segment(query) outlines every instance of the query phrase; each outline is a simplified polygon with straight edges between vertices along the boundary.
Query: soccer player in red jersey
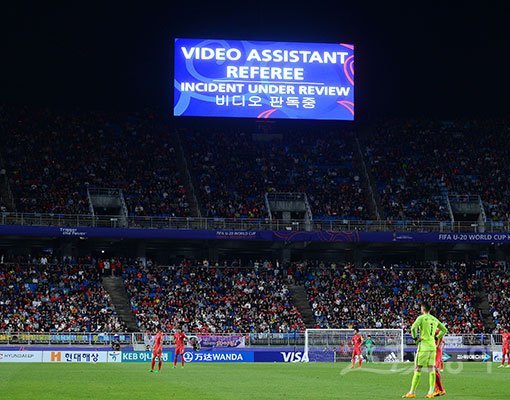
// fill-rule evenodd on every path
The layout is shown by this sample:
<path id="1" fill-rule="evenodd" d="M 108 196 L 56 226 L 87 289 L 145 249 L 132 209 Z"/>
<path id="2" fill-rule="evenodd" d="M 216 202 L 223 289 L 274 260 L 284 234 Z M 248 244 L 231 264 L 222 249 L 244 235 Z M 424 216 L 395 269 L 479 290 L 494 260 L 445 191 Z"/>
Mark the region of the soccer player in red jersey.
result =
<path id="1" fill-rule="evenodd" d="M 434 396 L 444 396 L 446 393 L 442 384 L 441 376 L 440 372 L 443 370 L 443 362 L 442 358 L 443 354 L 444 342 L 442 337 L 439 337 L 440 331 L 438 328 L 436 331 L 436 342 L 437 350 L 436 348 L 435 370 L 436 380 L 435 387 L 435 391 Z"/>
<path id="2" fill-rule="evenodd" d="M 438 336 L 440 332 L 439 330 L 436 330 L 436 344 L 437 348 L 436 353 L 436 368 L 438 368 L 442 373 L 444 367 L 442 358 L 443 356 L 444 342 L 443 337 L 439 338 Z"/>
<path id="3" fill-rule="evenodd" d="M 363 337 L 359 334 L 359 330 L 356 328 L 354 328 L 354 335 L 351 342 L 353 346 L 352 359 L 352 363 L 351 368 L 355 368 L 356 356 L 358 359 L 359 366 L 361 369 L 362 363 L 362 355 L 361 346 L 363 342 Z"/>
<path id="4" fill-rule="evenodd" d="M 505 359 L 507 362 L 507 368 L 510 368 L 510 333 L 507 329 L 503 331 L 502 336 L 502 362 L 500 366 L 497 368 L 503 368 L 505 365 Z"/>
<path id="5" fill-rule="evenodd" d="M 154 342 L 152 359 L 151 364 L 151 368 L 150 372 L 154 372 L 154 369 L 155 365 L 156 358 L 158 358 L 158 369 L 155 373 L 160 371 L 162 366 L 163 340 L 163 335 L 162 333 L 159 329 L 157 333 L 155 336 Z"/>
<path id="6" fill-rule="evenodd" d="M 174 360 L 174 368 L 176 368 L 179 354 L 181 357 L 181 367 L 184 367 L 184 353 L 187 337 L 186 335 L 179 327 L 174 334 L 175 353 Z"/>

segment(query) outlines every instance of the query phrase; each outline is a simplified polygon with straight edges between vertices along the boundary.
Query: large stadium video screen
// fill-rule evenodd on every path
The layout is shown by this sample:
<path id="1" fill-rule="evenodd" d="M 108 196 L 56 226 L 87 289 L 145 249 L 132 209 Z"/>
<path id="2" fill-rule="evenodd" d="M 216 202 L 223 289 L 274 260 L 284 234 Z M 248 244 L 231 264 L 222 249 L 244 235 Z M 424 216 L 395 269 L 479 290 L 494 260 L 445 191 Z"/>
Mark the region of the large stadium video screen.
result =
<path id="1" fill-rule="evenodd" d="M 174 116 L 235 117 L 273 119 L 354 120 L 354 45 L 338 44 L 198 39 L 175 39 L 174 56 Z"/>

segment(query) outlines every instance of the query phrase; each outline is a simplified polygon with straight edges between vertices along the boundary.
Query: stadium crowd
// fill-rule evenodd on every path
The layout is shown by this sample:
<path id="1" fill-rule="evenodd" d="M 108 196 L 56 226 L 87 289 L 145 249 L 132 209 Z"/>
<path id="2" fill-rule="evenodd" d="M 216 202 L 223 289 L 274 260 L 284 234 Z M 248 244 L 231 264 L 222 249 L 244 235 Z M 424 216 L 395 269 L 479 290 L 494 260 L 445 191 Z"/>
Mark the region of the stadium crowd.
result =
<path id="1" fill-rule="evenodd" d="M 101 283 L 101 275 L 121 275 L 140 330 L 162 328 L 169 331 L 179 326 L 189 332 L 293 332 L 305 329 L 301 312 L 294 306 L 289 290 L 290 285 L 304 285 L 317 327 L 324 328 L 403 328 L 407 330 L 418 315 L 420 302 L 425 300 L 433 304 L 435 314 L 446 323 L 451 333 L 481 333 L 487 331 L 480 309 L 482 299 L 474 296 L 486 293 L 496 332 L 510 324 L 510 270 L 497 263 L 430 263 L 366 264 L 360 269 L 349 263 L 332 263 L 304 261 L 288 263 L 273 263 L 269 261 L 257 261 L 244 265 L 239 261 L 224 264 L 185 261 L 175 266 L 164 266 L 121 258 L 59 260 L 44 255 L 39 257 L 0 257 L 0 331 L 25 332 L 117 332 L 126 330 L 126 326 L 117 316 L 109 296 Z"/>
<path id="2" fill-rule="evenodd" d="M 300 331 L 305 328 L 300 313 L 292 304 L 289 290 L 285 281 L 283 271 L 270 265 L 262 269 L 221 268 L 206 265 L 196 266 L 186 261 L 177 266 L 166 267 L 149 264 L 145 266 L 134 263 L 124 269 L 123 275 L 126 290 L 130 298 L 133 311 L 137 319 L 140 329 L 153 329 L 159 326 L 169 331 L 176 327 L 180 327 L 189 332 L 279 332 Z"/>
<path id="3" fill-rule="evenodd" d="M 365 155 L 368 166 L 375 178 L 381 202 L 386 218 L 394 220 L 402 219 L 411 220 L 449 220 L 446 198 L 446 194 L 471 195 L 480 195 L 483 202 L 488 219 L 496 221 L 507 221 L 510 216 L 510 169 L 506 149 L 510 143 L 510 127 L 502 121 L 436 122 L 391 121 L 380 125 L 373 136 L 367 140 Z"/>
<path id="4" fill-rule="evenodd" d="M 35 263 L 28 264 L 10 263 L 0 263 L 0 331 L 23 332 L 103 332 L 126 331 L 124 323 L 117 317 L 107 291 L 102 287 L 99 272 L 96 266 L 91 264 L 71 263 L 53 263 L 50 258 L 43 256 Z"/>
<path id="5" fill-rule="evenodd" d="M 484 326 L 480 313 L 476 306 L 474 292 L 480 288 L 481 282 L 461 264 L 428 265 L 428 268 L 416 268 L 411 264 L 403 264 L 356 269 L 352 264 L 325 265 L 318 269 L 309 269 L 305 283 L 311 306 L 319 328 L 355 326 L 373 328 L 403 328 L 408 330 L 410 325 L 419 314 L 421 301 L 428 301 L 434 305 L 434 311 L 440 319 L 446 322 L 451 333 L 470 333 L 483 332 Z"/>
<path id="6" fill-rule="evenodd" d="M 152 114 L 142 113 L 135 115 L 107 115 L 99 113 L 59 113 L 48 111 L 16 111 L 5 123 L 5 141 L 2 146 L 11 188 L 17 204 L 17 210 L 23 212 L 65 214 L 90 214 L 87 188 L 122 188 L 127 208 L 131 215 L 186 216 L 190 214 L 186 191 L 176 164 L 175 148 L 167 131 L 161 128 Z"/>
<path id="7" fill-rule="evenodd" d="M 60 113 L 54 111 L 10 110 L 2 121 L 2 128 L 8 133 L 1 149 L 5 163 L 3 174 L 7 176 L 18 210 L 25 212 L 66 214 L 90 214 L 90 208 L 86 188 L 122 188 L 130 215 L 191 216 L 189 197 L 177 163 L 176 148 L 169 131 L 155 115 L 147 112 L 138 114 Z M 197 129 L 180 131 L 189 170 L 195 185 L 196 194 L 204 216 L 219 217 L 268 218 L 264 197 L 265 192 L 306 192 L 315 219 L 373 219 L 361 181 L 359 166 L 355 166 L 352 131 L 344 130 L 329 132 L 298 130 L 267 134 L 261 132 L 254 134 L 226 129 L 221 132 Z M 450 220 L 446 199 L 446 194 L 481 195 L 488 219 L 508 221 L 510 214 L 510 169 L 506 149 L 510 144 L 510 127 L 501 121 L 486 121 L 444 122 L 389 121 L 379 125 L 371 136 L 359 135 L 365 146 L 364 155 L 369 174 L 374 176 L 377 201 L 381 204 L 381 217 L 391 220 Z M 5 201 L 0 201 L 0 210 L 6 210 Z"/>
<path id="8" fill-rule="evenodd" d="M 185 145 L 189 167 L 194 180 L 199 202 L 202 206 L 204 215 L 211 217 L 263 218 L 268 217 L 263 195 L 267 192 L 303 192 L 307 194 L 314 218 L 370 219 L 371 217 L 366 205 L 365 195 L 362 189 L 360 179 L 353 166 L 352 134 L 347 131 L 319 134 L 311 132 L 302 132 L 282 133 L 278 135 L 254 135 L 243 132 L 209 132 L 185 132 L 181 134 Z"/>
<path id="9" fill-rule="evenodd" d="M 494 269 L 490 269 L 480 272 L 481 278 L 488 300 L 490 308 L 490 311 L 496 325 L 495 330 L 499 331 L 502 329 L 509 329 L 510 323 L 510 270 L 502 267 Z"/>

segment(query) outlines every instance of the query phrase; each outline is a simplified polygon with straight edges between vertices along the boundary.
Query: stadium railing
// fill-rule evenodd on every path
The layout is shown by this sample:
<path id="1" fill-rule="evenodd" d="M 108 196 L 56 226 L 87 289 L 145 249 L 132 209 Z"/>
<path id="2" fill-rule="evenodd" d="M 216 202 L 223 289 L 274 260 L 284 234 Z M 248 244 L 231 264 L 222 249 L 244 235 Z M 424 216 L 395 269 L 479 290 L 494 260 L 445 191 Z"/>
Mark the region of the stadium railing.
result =
<path id="1" fill-rule="evenodd" d="M 259 231 L 270 230 L 281 230 L 298 231 L 310 229 L 310 224 L 305 224 L 303 220 L 289 220 L 291 221 L 260 219 L 224 218 L 180 217 L 170 217 L 128 216 L 128 228 L 157 229 L 187 229 L 226 230 L 231 229 Z M 478 224 L 462 222 L 439 221 L 371 220 L 361 220 L 330 219 L 326 220 L 314 220 L 311 224 L 311 230 L 318 231 L 348 231 L 381 232 L 482 232 Z M 16 213 L 6 212 L 0 214 L 0 225 L 45 226 L 70 227 L 119 227 L 119 216 L 96 216 L 85 214 L 80 215 L 62 214 Z M 485 232 L 510 232 L 510 221 L 487 221 L 484 228 Z"/>
<path id="2" fill-rule="evenodd" d="M 122 345 L 132 345 L 138 342 L 143 342 L 144 333 L 140 332 L 132 333 L 88 333 L 66 332 L 48 332 L 44 333 L 34 332 L 0 332 L 0 344 L 11 345 L 110 345 L 117 338 Z M 213 333 L 209 334 L 199 333 L 192 333 L 188 335 L 203 337 L 210 336 L 227 338 L 233 338 L 232 343 L 236 339 L 242 336 L 244 339 L 243 343 L 247 346 L 254 347 L 258 346 L 265 347 L 300 347 L 304 346 L 305 340 L 305 332 L 289 332 L 287 333 Z M 450 335 L 462 339 L 456 343 L 462 347 L 479 346 L 492 346 L 501 344 L 501 334 L 482 334 L 458 334 Z M 409 334 L 404 334 L 404 344 L 407 346 L 413 346 L 415 342 Z"/>
<path id="3" fill-rule="evenodd" d="M 0 332 L 0 344 L 31 345 L 110 345 L 116 336 L 120 343 L 126 345 L 131 343 L 131 333 L 89 333 L 67 332 Z"/>

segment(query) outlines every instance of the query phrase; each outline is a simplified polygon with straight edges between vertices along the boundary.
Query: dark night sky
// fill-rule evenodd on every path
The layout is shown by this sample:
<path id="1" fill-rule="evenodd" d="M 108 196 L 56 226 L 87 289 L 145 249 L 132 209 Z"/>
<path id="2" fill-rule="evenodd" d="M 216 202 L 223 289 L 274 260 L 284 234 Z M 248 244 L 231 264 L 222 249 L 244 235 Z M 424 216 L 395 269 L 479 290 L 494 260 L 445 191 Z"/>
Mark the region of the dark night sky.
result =
<path id="1" fill-rule="evenodd" d="M 174 6 L 156 6 L 147 1 L 128 5 L 121 3 L 95 6 L 89 3 L 52 6 L 43 1 L 31 6 L 3 5 L 2 26 L 6 42 L 3 46 L 0 102 L 10 104 L 65 106 L 108 109 L 134 109 L 146 106 L 170 113 L 171 38 L 175 37 L 226 38 L 297 41 L 350 42 L 356 43 L 356 97 L 358 118 L 394 116 L 424 116 L 443 117 L 508 115 L 510 80 L 508 10 L 494 5 L 483 9 L 483 4 L 497 2 L 478 2 L 479 7 L 435 5 L 430 2 L 411 2 L 399 8 L 382 2 L 374 8 L 349 5 L 341 1 L 313 1 L 293 3 L 260 1 L 256 2 L 180 2 L 188 5 Z"/>

